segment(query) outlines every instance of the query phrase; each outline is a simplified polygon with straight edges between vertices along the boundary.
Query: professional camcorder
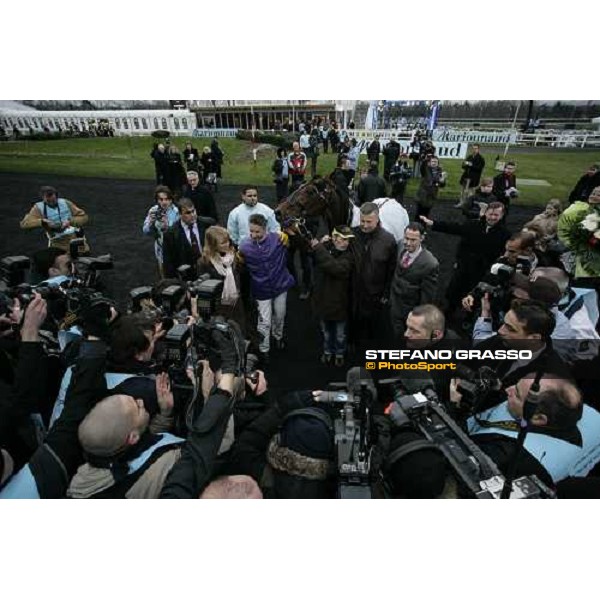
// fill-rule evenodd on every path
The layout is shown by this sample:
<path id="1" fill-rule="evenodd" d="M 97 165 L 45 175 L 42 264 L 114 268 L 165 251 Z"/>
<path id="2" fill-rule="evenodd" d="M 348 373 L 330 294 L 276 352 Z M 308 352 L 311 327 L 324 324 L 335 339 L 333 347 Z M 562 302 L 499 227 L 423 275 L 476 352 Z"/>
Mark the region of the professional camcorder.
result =
<path id="1" fill-rule="evenodd" d="M 500 499 L 505 479 L 495 463 L 475 444 L 447 412 L 437 398 L 432 382 L 411 380 L 389 379 L 378 382 L 383 386 L 387 386 L 392 402 L 389 414 L 394 424 L 400 427 L 410 425 L 418 431 L 444 455 L 458 479 L 465 487 L 469 494 L 478 499 Z M 525 499 L 554 498 L 554 493 L 535 476 L 526 476 L 513 481 L 510 498 Z M 486 388 L 488 384 L 486 379 L 482 376 L 477 385 Z M 472 393 L 478 393 L 476 389 Z"/>
<path id="2" fill-rule="evenodd" d="M 331 405 L 334 421 L 334 438 L 338 475 L 338 497 L 347 499 L 358 498 L 372 498 L 371 454 L 373 445 L 371 437 L 371 417 L 372 407 L 377 398 L 377 392 L 374 384 L 365 368 L 353 367 L 348 371 L 346 383 L 333 383 L 329 386 L 335 390 L 322 392 L 317 401 Z"/>

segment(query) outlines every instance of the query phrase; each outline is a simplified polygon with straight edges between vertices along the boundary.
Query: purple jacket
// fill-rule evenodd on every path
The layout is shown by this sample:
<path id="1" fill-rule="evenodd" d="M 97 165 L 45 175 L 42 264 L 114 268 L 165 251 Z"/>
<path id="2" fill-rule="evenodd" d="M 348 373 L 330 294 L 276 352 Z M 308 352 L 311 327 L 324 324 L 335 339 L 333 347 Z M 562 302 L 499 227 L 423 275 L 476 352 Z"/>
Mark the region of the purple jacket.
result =
<path id="1" fill-rule="evenodd" d="M 252 294 L 256 300 L 263 300 L 272 299 L 291 288 L 295 283 L 294 279 L 287 269 L 287 249 L 282 240 L 281 234 L 273 232 L 268 234 L 262 242 L 258 242 L 248 239 L 243 242 L 239 249 L 250 273 Z"/>

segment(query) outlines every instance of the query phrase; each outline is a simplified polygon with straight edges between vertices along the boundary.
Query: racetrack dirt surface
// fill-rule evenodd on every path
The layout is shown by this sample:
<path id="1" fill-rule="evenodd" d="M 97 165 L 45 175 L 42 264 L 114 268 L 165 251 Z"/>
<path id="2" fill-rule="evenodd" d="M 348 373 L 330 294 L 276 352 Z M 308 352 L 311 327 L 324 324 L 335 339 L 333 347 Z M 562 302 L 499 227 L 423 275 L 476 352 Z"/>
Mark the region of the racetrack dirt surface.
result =
<path id="1" fill-rule="evenodd" d="M 116 266 L 106 277 L 111 296 L 118 301 L 120 308 L 125 308 L 129 290 L 137 286 L 153 284 L 157 278 L 152 239 L 142 234 L 142 224 L 148 208 L 153 204 L 154 181 L 95 179 L 45 175 L 0 173 L 0 196 L 2 200 L 0 227 L 0 258 L 11 255 L 29 255 L 46 245 L 42 230 L 20 230 L 19 223 L 37 197 L 40 185 L 53 185 L 59 192 L 59 196 L 72 200 L 90 215 L 90 223 L 86 228 L 86 233 L 93 255 L 111 253 Z M 320 341 L 317 321 L 311 316 L 310 301 L 299 301 L 297 288 L 289 292 L 286 325 L 287 350 L 278 353 L 272 351 L 271 364 L 267 372 L 269 382 L 273 391 L 297 389 L 316 389 L 324 386 L 330 381 L 339 381 L 345 378 L 345 369 L 324 366 L 319 363 Z M 450 277 L 457 241 L 457 237 L 432 232 L 427 239 L 426 245 L 439 258 L 441 270 L 439 294 L 442 298 Z M 220 185 L 216 197 L 221 224 L 225 225 L 228 213 L 239 202 L 241 185 Z M 538 207 L 512 207 L 508 222 L 509 230 L 516 231 L 534 215 L 542 210 Z M 431 213 L 431 218 L 459 219 L 459 212 L 451 207 L 454 202 L 439 202 Z M 270 206 L 275 207 L 275 189 L 270 186 L 259 188 L 259 200 Z M 405 205 L 410 215 L 414 216 L 414 203 L 409 198 Z"/>

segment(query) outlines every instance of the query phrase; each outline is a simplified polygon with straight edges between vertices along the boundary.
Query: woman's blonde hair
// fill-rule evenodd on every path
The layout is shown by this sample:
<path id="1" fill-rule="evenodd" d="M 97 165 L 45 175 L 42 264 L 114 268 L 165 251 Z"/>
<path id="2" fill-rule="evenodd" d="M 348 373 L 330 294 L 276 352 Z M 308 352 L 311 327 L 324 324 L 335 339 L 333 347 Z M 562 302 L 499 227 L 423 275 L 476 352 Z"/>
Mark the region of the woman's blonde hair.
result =
<path id="1" fill-rule="evenodd" d="M 219 254 L 218 245 L 228 240 L 231 245 L 231 239 L 227 229 L 220 226 L 210 226 L 205 233 L 205 239 L 202 256 L 200 260 L 206 264 L 209 264 L 213 258 Z"/>

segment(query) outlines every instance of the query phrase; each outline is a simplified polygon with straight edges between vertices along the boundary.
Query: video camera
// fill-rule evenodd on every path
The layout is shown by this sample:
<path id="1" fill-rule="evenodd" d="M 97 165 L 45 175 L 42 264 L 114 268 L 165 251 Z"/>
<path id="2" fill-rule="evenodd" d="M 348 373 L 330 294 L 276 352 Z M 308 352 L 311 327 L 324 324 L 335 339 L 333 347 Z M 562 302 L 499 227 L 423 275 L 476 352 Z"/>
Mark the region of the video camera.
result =
<path id="1" fill-rule="evenodd" d="M 371 432 L 371 416 L 372 406 L 377 398 L 377 391 L 373 382 L 367 371 L 360 367 L 353 367 L 348 371 L 346 383 L 333 383 L 329 386 L 338 390 L 321 392 L 318 402 L 329 404 L 334 408 L 334 438 L 338 476 L 338 497 L 349 499 L 371 499 L 372 495 L 371 453 L 372 449 Z"/>
<path id="2" fill-rule="evenodd" d="M 391 392 L 392 403 L 390 413 L 391 420 L 398 426 L 410 424 L 417 430 L 431 443 L 442 452 L 457 476 L 474 498 L 481 499 L 499 499 L 506 479 L 496 465 L 468 436 L 446 411 L 438 400 L 432 382 L 422 382 L 416 386 L 419 390 L 415 391 L 415 380 L 388 379 L 379 381 L 380 385 L 388 387 Z M 519 478 L 513 481 L 510 498 L 517 499 L 555 498 L 555 494 L 534 475 Z"/>

